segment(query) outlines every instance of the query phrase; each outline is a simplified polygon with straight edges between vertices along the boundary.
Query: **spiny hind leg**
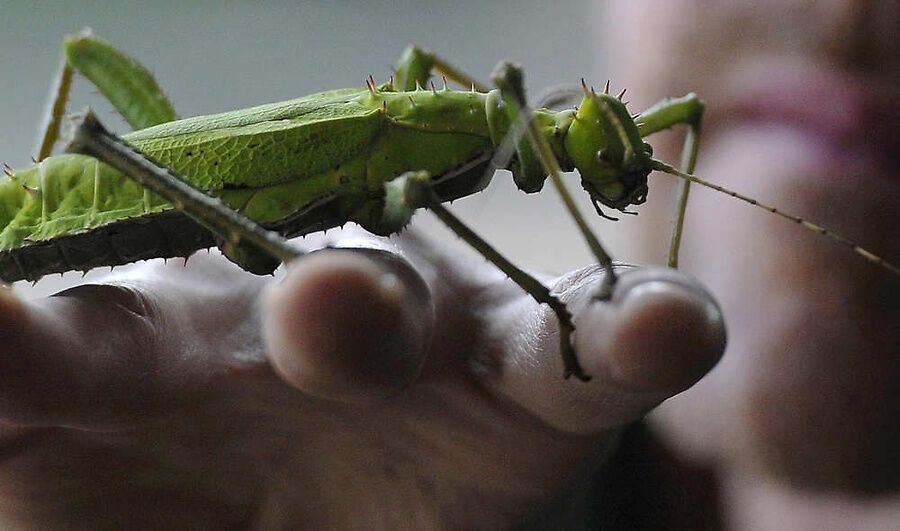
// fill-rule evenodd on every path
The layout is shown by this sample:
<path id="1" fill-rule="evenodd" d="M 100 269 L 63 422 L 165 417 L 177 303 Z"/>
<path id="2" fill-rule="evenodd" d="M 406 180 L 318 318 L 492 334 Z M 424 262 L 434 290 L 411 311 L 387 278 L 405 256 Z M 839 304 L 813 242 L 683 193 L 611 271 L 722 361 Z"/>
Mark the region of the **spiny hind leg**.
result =
<path id="1" fill-rule="evenodd" d="M 687 125 L 688 129 L 683 148 L 680 167 L 684 173 L 693 174 L 698 154 L 702 119 L 705 106 L 695 93 L 691 93 L 683 97 L 663 100 L 640 114 L 637 118 L 641 134 L 644 138 L 655 132 L 681 124 Z M 677 269 L 679 252 L 691 182 L 687 180 L 682 180 L 676 202 L 675 215 L 668 256 L 668 266 Z"/>
<path id="2" fill-rule="evenodd" d="M 221 200 L 195 188 L 176 175 L 169 169 L 156 163 L 116 136 L 109 133 L 89 111 L 78 122 L 72 143 L 67 150 L 91 156 L 117 169 L 146 188 L 159 195 L 213 233 L 221 242 L 220 247 L 226 255 L 244 269 L 259 274 L 271 273 L 279 264 L 304 255 L 280 235 L 264 228 L 257 223 L 231 208 Z"/>
<path id="3" fill-rule="evenodd" d="M 74 73 L 78 72 L 92 82 L 133 129 L 141 129 L 177 119 L 174 109 L 150 72 L 138 62 L 97 37 L 87 28 L 77 35 L 65 38 L 63 45 L 63 55 L 50 91 L 36 150 L 38 162 L 49 156 L 60 134 L 60 127 L 71 90 Z"/>
<path id="4" fill-rule="evenodd" d="M 466 88 L 473 88 L 482 92 L 487 92 L 489 88 L 458 68 L 434 53 L 419 47 L 412 45 L 405 49 L 395 66 L 395 87 L 399 90 L 411 91 L 416 89 L 417 81 L 419 86 L 426 87 L 433 71 L 454 82 Z M 551 88 L 538 98 L 537 107 L 554 107 L 568 103 L 582 94 L 576 86 L 560 85 Z"/>

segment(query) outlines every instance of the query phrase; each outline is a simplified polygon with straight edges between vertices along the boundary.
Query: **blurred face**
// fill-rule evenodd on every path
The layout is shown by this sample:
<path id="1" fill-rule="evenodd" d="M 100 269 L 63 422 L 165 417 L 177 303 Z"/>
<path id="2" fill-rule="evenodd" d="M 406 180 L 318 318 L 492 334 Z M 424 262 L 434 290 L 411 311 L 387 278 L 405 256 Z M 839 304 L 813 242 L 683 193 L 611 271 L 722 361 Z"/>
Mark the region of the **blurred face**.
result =
<path id="1" fill-rule="evenodd" d="M 598 15 L 608 21 L 603 43 L 614 64 L 614 85 L 627 86 L 635 111 L 663 97 L 696 91 L 709 106 L 697 174 L 827 226 L 896 263 L 900 258 L 900 85 L 900 1 L 834 0 L 623 0 L 598 3 Z M 670 406 L 673 429 L 687 450 L 727 459 L 731 464 L 798 486 L 867 492 L 900 490 L 900 392 L 900 280 L 835 243 L 780 219 L 695 187 L 692 193 L 682 257 L 684 269 L 699 276 L 720 298 L 729 327 L 730 347 L 722 364 L 699 386 Z M 645 240 L 658 257 L 670 210 L 661 176 L 650 176 L 650 205 L 640 213 L 659 235 Z M 678 160 L 673 139 L 651 140 L 661 159 Z"/>

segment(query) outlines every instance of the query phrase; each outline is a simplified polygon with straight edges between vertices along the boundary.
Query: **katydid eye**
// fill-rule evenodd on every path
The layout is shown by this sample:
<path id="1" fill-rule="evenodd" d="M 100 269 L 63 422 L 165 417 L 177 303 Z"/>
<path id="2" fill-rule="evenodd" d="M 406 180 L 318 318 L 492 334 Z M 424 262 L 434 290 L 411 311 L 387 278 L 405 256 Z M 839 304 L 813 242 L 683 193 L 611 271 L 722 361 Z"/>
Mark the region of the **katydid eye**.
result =
<path id="1" fill-rule="evenodd" d="M 596 155 L 596 159 L 599 163 L 604 164 L 612 164 L 612 161 L 608 153 L 604 149 L 599 149 Z"/>

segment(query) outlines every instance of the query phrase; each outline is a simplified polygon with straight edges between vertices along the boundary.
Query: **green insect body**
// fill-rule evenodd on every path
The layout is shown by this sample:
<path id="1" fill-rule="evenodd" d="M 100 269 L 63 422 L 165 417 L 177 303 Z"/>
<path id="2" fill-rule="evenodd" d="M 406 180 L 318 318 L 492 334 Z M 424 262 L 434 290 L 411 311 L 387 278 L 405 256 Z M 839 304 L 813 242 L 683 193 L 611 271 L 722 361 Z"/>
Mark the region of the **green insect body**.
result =
<path id="1" fill-rule="evenodd" d="M 218 245 L 227 257 L 248 271 L 263 274 L 303 254 L 283 239 L 353 221 L 375 234 L 391 234 L 404 228 L 417 208 L 425 208 L 540 303 L 545 304 L 557 315 L 564 375 L 586 380 L 571 341 L 575 326 L 567 306 L 537 279 L 517 267 L 441 204 L 480 191 L 488 184 L 496 167 L 508 167 L 518 188 L 527 193 L 539 192 L 549 178 L 605 274 L 593 300 L 609 300 L 617 277 L 611 258 L 588 226 L 562 180 L 561 171 L 576 169 L 597 213 L 606 217 L 600 205 L 623 212 L 647 199 L 647 175 L 656 170 L 683 178 L 668 263 L 675 268 L 690 183 L 700 184 L 789 219 L 851 248 L 854 252 L 900 276 L 900 268 L 827 229 L 692 175 L 698 151 L 703 104 L 694 94 L 665 100 L 637 115 L 631 115 L 620 97 L 596 93 L 582 82 L 583 96 L 575 111 L 528 110 L 520 67 L 502 61 L 491 77 L 498 90 L 482 89 L 470 78 L 431 53 L 410 47 L 395 70 L 397 82 L 378 86 L 370 77 L 366 88 L 337 90 L 288 101 L 220 114 L 180 120 L 150 74 L 140 64 L 87 32 L 65 42 L 65 56 L 54 88 L 36 164 L 20 171 L 4 170 L 10 178 L 0 183 L 0 280 L 36 279 L 46 274 L 159 257 L 186 256 L 199 249 Z M 68 149 L 84 154 L 49 156 L 58 134 L 74 70 L 88 76 L 135 131 L 121 138 L 107 132 L 90 112 L 81 119 Z M 679 125 L 688 126 L 681 171 L 655 158 L 643 137 Z M 473 90 L 422 89 L 434 69 Z"/>
<path id="2" fill-rule="evenodd" d="M 391 85 L 373 86 L 366 89 L 338 90 L 254 108 L 169 122 L 130 133 L 122 137 L 158 163 L 171 168 L 195 186 L 214 194 L 255 221 L 290 236 L 354 221 L 376 234 L 388 234 L 401 229 L 408 219 L 388 216 L 384 211 L 385 183 L 408 171 L 424 170 L 435 178 L 437 194 L 445 201 L 471 194 L 487 186 L 485 154 L 495 149 L 510 129 L 511 114 L 499 92 L 436 90 L 396 91 Z M 81 155 L 58 155 L 13 173 L 0 187 L 0 277 L 5 280 L 34 279 L 49 273 L 126 263 L 136 259 L 184 255 L 217 242 L 174 210 L 173 206 L 106 165 Z M 599 201 L 619 208 L 645 196 L 649 164 L 636 126 L 619 100 L 608 96 L 586 93 L 578 111 L 536 111 L 535 122 L 564 168 L 580 167 L 585 188 Z M 547 172 L 524 171 L 514 160 L 511 166 L 517 182 L 529 182 L 533 191 L 540 190 Z M 442 184 L 441 176 L 480 157 L 484 160 Z M 626 186 L 616 177 L 624 163 L 637 181 Z M 611 125 L 604 112 L 617 118 L 628 117 L 626 123 Z M 607 154 L 601 161 L 594 154 L 600 151 Z M 638 150 L 622 142 L 638 142 Z"/>

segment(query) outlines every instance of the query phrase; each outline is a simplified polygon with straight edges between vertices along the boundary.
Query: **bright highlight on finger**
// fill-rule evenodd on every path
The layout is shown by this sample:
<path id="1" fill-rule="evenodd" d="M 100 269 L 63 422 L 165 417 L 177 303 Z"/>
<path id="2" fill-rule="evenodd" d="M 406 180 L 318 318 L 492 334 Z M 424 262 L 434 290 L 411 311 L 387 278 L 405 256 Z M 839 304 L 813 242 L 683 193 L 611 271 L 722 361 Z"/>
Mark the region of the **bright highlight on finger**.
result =
<path id="1" fill-rule="evenodd" d="M 598 279 L 578 274 L 565 278 L 556 286 L 575 315 L 574 345 L 580 364 L 593 379 L 587 383 L 561 377 L 563 367 L 555 347 L 555 334 L 531 334 L 544 340 L 515 342 L 501 384 L 503 392 L 548 424 L 564 431 L 580 433 L 594 433 L 623 425 L 638 419 L 664 400 L 691 386 L 714 366 L 724 351 L 725 335 L 723 317 L 711 296 L 697 284 L 677 272 L 661 268 L 644 268 L 622 273 L 609 302 L 592 300 Z M 556 324 L 552 319 L 531 319 L 546 313 L 526 313 L 513 322 L 520 324 L 530 322 L 535 329 Z"/>
<path id="2" fill-rule="evenodd" d="M 412 381 L 419 371 L 429 346 L 434 315 L 429 294 L 422 280 L 408 264 L 388 253 L 380 251 L 330 250 L 316 253 L 300 261 L 282 282 L 269 288 L 264 299 L 263 334 L 274 368 L 286 381 L 301 390 L 316 396 L 347 401 L 378 399 L 395 394 Z"/>

